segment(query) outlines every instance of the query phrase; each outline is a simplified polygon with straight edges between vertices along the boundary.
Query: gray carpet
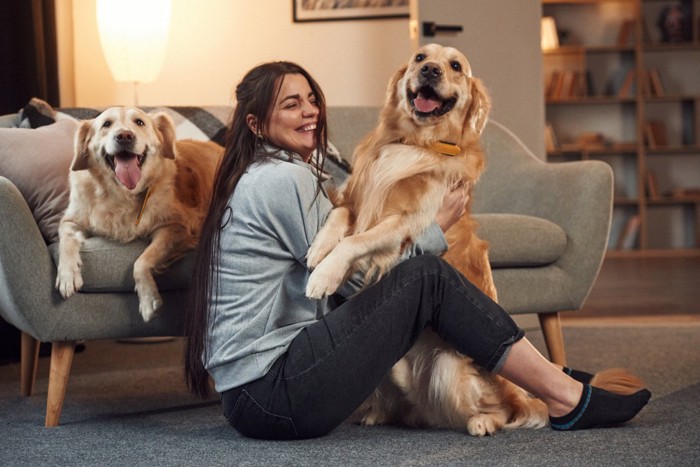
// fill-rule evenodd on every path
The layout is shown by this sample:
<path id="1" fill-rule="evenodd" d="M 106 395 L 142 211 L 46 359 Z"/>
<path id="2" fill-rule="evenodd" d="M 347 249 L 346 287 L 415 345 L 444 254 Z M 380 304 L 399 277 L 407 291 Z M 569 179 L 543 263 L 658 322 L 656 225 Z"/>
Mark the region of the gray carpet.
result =
<path id="1" fill-rule="evenodd" d="M 180 367 L 181 342 L 136 345 L 112 342 L 88 342 L 86 350 L 76 355 L 60 427 L 52 429 L 43 428 L 49 359 L 42 358 L 35 396 L 26 399 L 18 396 L 19 365 L 0 365 L 0 465 L 324 465 L 531 465 L 604 466 L 637 465 L 700 466 L 700 326 L 671 326 L 667 327 L 564 328 L 570 365 L 593 371 L 606 367 L 621 366 L 634 369 L 648 384 L 653 394 L 652 400 L 637 418 L 625 426 L 570 433 L 555 432 L 549 429 L 503 431 L 492 437 L 477 439 L 460 432 L 383 427 L 364 428 L 347 423 L 325 438 L 295 442 L 264 442 L 243 438 L 227 425 L 216 402 L 201 402 L 185 394 Z M 531 331 L 529 338 L 542 349 L 541 333 Z"/>

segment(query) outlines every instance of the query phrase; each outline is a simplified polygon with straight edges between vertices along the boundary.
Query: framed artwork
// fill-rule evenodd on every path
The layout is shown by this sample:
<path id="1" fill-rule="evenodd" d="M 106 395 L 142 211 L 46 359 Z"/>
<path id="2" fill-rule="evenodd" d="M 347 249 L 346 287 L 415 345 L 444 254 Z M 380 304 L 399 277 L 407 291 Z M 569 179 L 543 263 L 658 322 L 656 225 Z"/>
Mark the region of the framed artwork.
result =
<path id="1" fill-rule="evenodd" d="M 409 0 L 293 0 L 293 18 L 295 22 L 372 19 L 391 18 L 407 18 L 409 14 Z"/>

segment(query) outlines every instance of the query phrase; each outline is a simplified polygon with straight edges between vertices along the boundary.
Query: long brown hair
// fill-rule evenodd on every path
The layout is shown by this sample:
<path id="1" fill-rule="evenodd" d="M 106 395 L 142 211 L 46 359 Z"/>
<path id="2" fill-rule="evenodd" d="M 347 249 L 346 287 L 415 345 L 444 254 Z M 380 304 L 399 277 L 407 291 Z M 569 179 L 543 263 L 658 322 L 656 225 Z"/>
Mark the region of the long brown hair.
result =
<path id="1" fill-rule="evenodd" d="M 208 358 L 206 341 L 208 336 L 210 323 L 209 319 L 213 287 L 218 281 L 216 267 L 220 258 L 220 233 L 234 212 L 230 212 L 229 201 L 240 179 L 252 163 L 271 157 L 266 151 L 259 150 L 265 139 L 270 112 L 280 90 L 284 76 L 291 74 L 299 74 L 305 77 L 314 93 L 319 111 L 317 123 L 317 170 L 321 170 L 327 151 L 326 112 L 325 98 L 319 86 L 306 70 L 294 63 L 281 61 L 262 64 L 250 70 L 236 88 L 236 107 L 227 133 L 224 157 L 218 169 L 213 187 L 211 203 L 202 227 L 200 239 L 196 251 L 194 267 L 190 288 L 190 312 L 187 316 L 185 332 L 188 337 L 185 350 L 185 378 L 190 391 L 203 398 L 208 397 L 210 393 L 208 375 L 203 363 Z M 263 137 L 257 137 L 249 128 L 246 121 L 248 115 L 253 115 L 258 123 L 258 130 Z"/>

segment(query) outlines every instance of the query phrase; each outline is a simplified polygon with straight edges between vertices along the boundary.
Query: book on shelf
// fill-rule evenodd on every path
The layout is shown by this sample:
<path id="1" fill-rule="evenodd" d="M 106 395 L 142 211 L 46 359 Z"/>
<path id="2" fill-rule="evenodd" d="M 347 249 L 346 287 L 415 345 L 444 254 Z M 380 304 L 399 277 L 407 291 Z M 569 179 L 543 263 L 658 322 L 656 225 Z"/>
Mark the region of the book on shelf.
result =
<path id="1" fill-rule="evenodd" d="M 651 169 L 647 169 L 646 172 L 645 183 L 647 196 L 651 199 L 659 199 L 661 195 L 658 187 L 658 183 L 655 174 Z"/>
<path id="2" fill-rule="evenodd" d="M 650 149 L 655 149 L 669 145 L 668 144 L 668 140 L 666 134 L 666 129 L 665 125 L 662 121 L 654 120 L 650 120 L 645 124 L 644 133 L 646 143 Z"/>
<path id="3" fill-rule="evenodd" d="M 587 93 L 587 77 L 585 72 L 577 70 L 553 70 L 549 76 L 545 88 L 545 94 L 547 99 L 554 100 L 559 100 L 584 97 Z"/>
<path id="4" fill-rule="evenodd" d="M 559 77 L 560 73 L 558 70 L 554 70 L 548 75 L 548 79 L 545 85 L 545 97 L 548 99 L 554 99 L 556 94 L 556 89 L 559 82 Z"/>
<path id="5" fill-rule="evenodd" d="M 636 214 L 631 216 L 630 216 L 620 234 L 616 245 L 616 249 L 621 250 L 630 250 L 635 248 L 639 234 L 639 230 L 641 225 L 641 219 L 640 215 Z"/>
<path id="6" fill-rule="evenodd" d="M 554 152 L 559 150 L 559 145 L 554 131 L 551 123 L 547 122 L 545 129 L 545 146 L 547 152 Z"/>
<path id="7" fill-rule="evenodd" d="M 618 33 L 617 44 L 620 46 L 628 46 L 633 45 L 635 36 L 635 21 L 631 19 L 622 22 L 620 29 Z"/>
<path id="8" fill-rule="evenodd" d="M 662 83 L 658 69 L 653 67 L 648 70 L 648 85 L 649 95 L 652 96 L 661 97 L 665 96 L 665 92 L 664 87 Z"/>
<path id="9" fill-rule="evenodd" d="M 627 92 L 631 92 L 634 88 L 634 68 L 626 67 L 620 67 L 611 72 L 610 76 L 606 84 L 605 94 L 609 96 L 613 96 L 624 97 L 623 87 L 628 87 Z"/>
<path id="10" fill-rule="evenodd" d="M 632 97 L 635 87 L 635 80 L 636 74 L 634 69 L 629 69 L 626 74 L 623 81 L 618 90 L 617 95 L 619 97 Z"/>

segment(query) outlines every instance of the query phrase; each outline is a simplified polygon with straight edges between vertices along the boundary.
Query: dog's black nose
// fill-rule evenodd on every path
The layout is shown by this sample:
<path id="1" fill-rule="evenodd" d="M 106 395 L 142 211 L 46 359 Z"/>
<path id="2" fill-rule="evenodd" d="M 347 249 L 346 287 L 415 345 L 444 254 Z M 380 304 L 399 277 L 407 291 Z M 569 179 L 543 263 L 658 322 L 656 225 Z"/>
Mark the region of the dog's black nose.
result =
<path id="1" fill-rule="evenodd" d="M 437 65 L 433 63 L 425 63 L 420 71 L 422 76 L 431 79 L 439 78 L 442 74 L 442 69 Z"/>
<path id="2" fill-rule="evenodd" d="M 118 132 L 115 137 L 116 141 L 121 144 L 130 143 L 134 141 L 135 136 L 132 132 L 127 130 L 123 130 L 123 131 Z"/>

